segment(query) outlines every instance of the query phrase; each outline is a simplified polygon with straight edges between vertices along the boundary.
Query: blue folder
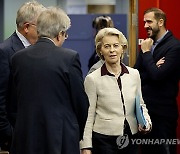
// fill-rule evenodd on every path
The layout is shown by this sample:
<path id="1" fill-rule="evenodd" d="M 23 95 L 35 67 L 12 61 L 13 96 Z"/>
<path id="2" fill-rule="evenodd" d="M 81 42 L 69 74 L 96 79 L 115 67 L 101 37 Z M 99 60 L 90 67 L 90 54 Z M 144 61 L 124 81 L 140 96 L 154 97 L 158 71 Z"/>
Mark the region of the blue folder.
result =
<path id="1" fill-rule="evenodd" d="M 136 118 L 138 122 L 138 124 L 140 124 L 144 129 L 146 126 L 147 122 L 145 118 L 143 113 L 143 109 L 141 105 L 140 104 L 140 97 L 138 94 L 135 99 L 136 113 Z"/>

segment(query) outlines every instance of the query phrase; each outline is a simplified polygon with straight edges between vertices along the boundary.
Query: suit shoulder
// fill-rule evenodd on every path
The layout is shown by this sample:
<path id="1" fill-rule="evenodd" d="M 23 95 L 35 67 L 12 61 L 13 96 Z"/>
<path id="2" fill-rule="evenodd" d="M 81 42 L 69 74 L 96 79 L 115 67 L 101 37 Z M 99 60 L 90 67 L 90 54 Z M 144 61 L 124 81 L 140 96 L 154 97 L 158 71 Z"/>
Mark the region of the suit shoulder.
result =
<path id="1" fill-rule="evenodd" d="M 26 54 L 26 52 L 27 48 L 23 48 L 25 49 L 22 49 L 16 52 L 12 55 L 12 59 L 13 59 L 20 56 L 24 54 Z"/>
<path id="2" fill-rule="evenodd" d="M 10 36 L 9 38 L 5 40 L 1 43 L 0 44 L 0 50 L 6 51 L 8 48 L 12 48 L 11 47 L 12 42 Z"/>
<path id="3" fill-rule="evenodd" d="M 11 52 L 15 50 L 16 52 L 19 48 L 23 48 L 23 45 L 21 41 L 15 32 L 12 34 L 12 35 L 1 43 L 0 44 L 0 52 L 7 53 L 13 53 Z M 17 49 L 15 48 L 14 50 L 14 47 L 17 47 Z"/>
<path id="4" fill-rule="evenodd" d="M 54 60 L 56 59 L 57 61 L 61 61 L 61 63 L 68 64 L 69 64 L 70 67 L 71 64 L 78 63 L 76 62 L 80 63 L 80 58 L 78 52 L 75 51 L 71 49 L 60 47 L 55 47 L 55 51 L 54 49 L 53 54 L 54 52 L 53 56 Z M 54 58 L 55 57 L 57 58 Z"/>
<path id="5" fill-rule="evenodd" d="M 172 32 L 169 31 L 167 34 L 168 35 L 164 37 L 166 38 L 161 42 L 166 41 L 170 43 L 167 45 L 172 45 L 172 47 L 179 47 L 180 45 L 180 40 L 175 37 L 172 33 Z"/>
<path id="6" fill-rule="evenodd" d="M 0 43 L 0 47 L 4 47 L 8 46 L 13 43 L 14 38 L 15 40 L 19 40 L 20 42 L 20 40 L 15 32 L 14 33 L 2 42 Z"/>
<path id="7" fill-rule="evenodd" d="M 60 47 L 59 50 L 61 50 L 60 53 L 63 54 L 70 56 L 74 56 L 78 54 L 78 52 L 74 50 L 67 48 Z"/>

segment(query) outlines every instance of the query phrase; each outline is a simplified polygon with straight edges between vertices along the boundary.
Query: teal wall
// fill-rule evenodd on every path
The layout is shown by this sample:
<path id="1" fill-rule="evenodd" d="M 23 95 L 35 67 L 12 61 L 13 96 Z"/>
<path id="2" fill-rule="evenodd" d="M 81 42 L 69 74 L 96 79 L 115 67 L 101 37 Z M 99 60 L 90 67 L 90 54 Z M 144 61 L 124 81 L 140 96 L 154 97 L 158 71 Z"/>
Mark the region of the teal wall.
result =
<path id="1" fill-rule="evenodd" d="M 16 23 L 15 25 L 16 19 L 16 13 L 20 6 L 24 3 L 30 0 L 4 0 L 4 39 L 8 38 L 15 30 L 16 28 Z M 57 0 L 36 0 L 41 3 L 45 6 L 56 6 L 57 4 Z"/>

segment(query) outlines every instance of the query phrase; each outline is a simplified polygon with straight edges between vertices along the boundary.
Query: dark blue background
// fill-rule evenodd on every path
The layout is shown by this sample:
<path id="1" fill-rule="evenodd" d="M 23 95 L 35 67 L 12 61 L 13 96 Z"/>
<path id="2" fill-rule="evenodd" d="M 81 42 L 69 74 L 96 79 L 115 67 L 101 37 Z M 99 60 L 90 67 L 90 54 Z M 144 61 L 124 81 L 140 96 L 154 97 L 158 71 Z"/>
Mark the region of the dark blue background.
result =
<path id="1" fill-rule="evenodd" d="M 70 48 L 77 51 L 79 54 L 82 67 L 83 75 L 85 77 L 88 71 L 88 63 L 89 59 L 93 53 L 95 49 L 94 46 L 94 37 L 95 31 L 92 27 L 92 23 L 93 19 L 97 16 L 99 16 L 102 14 L 98 14 L 94 15 L 69 15 L 69 16 L 71 20 L 71 26 L 69 30 L 68 31 L 68 39 L 64 42 L 63 47 Z M 114 23 L 115 28 L 119 29 L 126 37 L 127 39 L 127 15 L 123 14 L 108 14 L 112 19 Z"/>

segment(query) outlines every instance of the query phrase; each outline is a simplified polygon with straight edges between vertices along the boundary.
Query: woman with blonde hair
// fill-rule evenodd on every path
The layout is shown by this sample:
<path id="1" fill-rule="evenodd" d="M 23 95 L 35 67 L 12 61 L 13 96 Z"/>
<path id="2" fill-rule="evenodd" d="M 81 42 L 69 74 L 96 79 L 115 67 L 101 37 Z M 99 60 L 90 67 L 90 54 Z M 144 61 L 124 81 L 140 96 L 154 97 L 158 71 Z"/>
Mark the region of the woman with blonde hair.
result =
<path id="1" fill-rule="evenodd" d="M 132 143 L 131 144 L 131 139 L 135 138 L 138 131 L 145 133 L 149 132 L 151 129 L 151 120 L 148 114 L 146 106 L 142 98 L 141 89 L 141 82 L 138 70 L 129 67 L 125 65 L 121 62 L 124 53 L 128 46 L 127 40 L 121 32 L 115 28 L 105 28 L 100 30 L 97 34 L 95 39 L 96 51 L 100 58 L 106 62 L 102 66 L 93 72 L 86 76 L 84 84 L 85 86 L 85 90 L 88 96 L 90 104 L 89 110 L 84 133 L 83 139 L 81 143 L 82 154 L 125 154 L 134 154 L 138 152 L 138 146 Z M 135 99 L 137 95 L 140 95 L 140 104 L 143 108 L 144 116 L 147 122 L 146 129 L 137 123 L 135 112 Z M 121 139 L 129 139 L 129 144 L 120 145 L 122 143 Z"/>

